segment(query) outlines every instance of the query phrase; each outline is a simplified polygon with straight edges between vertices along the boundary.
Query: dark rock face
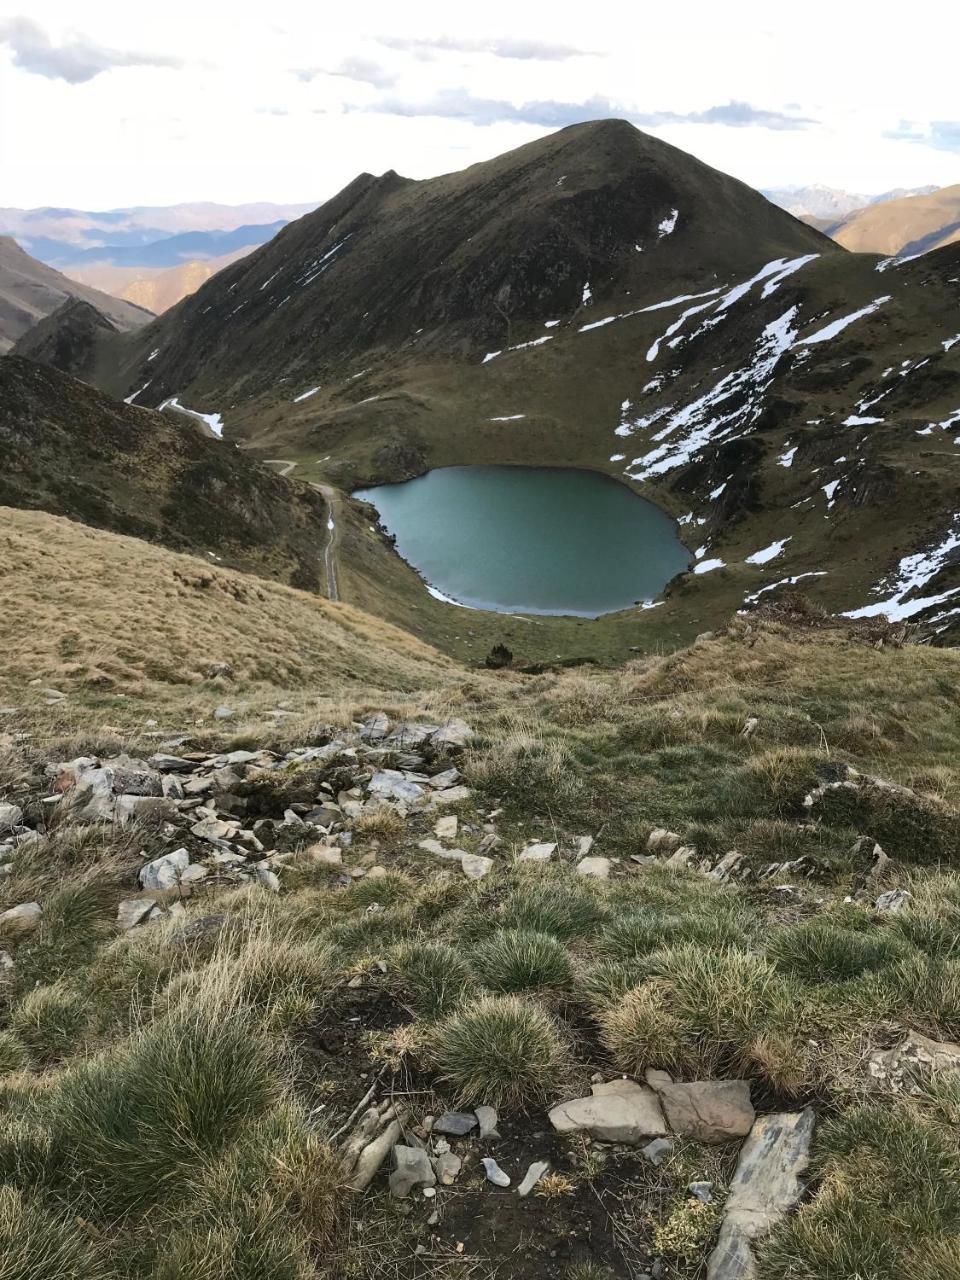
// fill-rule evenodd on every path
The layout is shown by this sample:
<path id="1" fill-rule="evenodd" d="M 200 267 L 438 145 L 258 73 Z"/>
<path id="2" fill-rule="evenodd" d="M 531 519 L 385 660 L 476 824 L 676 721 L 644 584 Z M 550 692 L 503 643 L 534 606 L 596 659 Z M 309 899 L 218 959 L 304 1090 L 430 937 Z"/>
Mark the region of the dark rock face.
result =
<path id="1" fill-rule="evenodd" d="M 226 563 L 313 590 L 319 586 L 319 555 L 324 543 L 326 507 L 316 491 L 292 483 L 245 457 L 231 443 L 207 438 L 193 421 L 122 404 L 59 372 L 11 355 L 0 360 L 0 505 L 43 510 L 112 531 L 161 543 L 176 550 L 215 554 Z"/>
<path id="2" fill-rule="evenodd" d="M 195 385 L 201 392 L 255 394 L 285 377 L 343 364 L 352 354 L 411 343 L 411 355 L 474 360 L 478 347 L 509 345 L 526 325 L 548 314 L 574 314 L 588 291 L 597 300 L 669 278 L 692 280 L 785 254 L 842 252 L 818 233 L 773 206 L 751 189 L 619 120 L 581 124 L 459 173 L 417 183 L 390 172 L 376 178 L 365 173 L 319 209 L 283 229 L 271 243 L 226 269 L 146 330 L 136 344 L 139 360 L 117 359 L 116 388 L 126 394 L 146 382 L 148 353 L 160 348 L 149 368 L 151 403 Z"/>
<path id="3" fill-rule="evenodd" d="M 91 380 L 94 372 L 98 345 L 104 337 L 118 333 L 117 325 L 91 304 L 81 299 L 70 298 L 55 311 L 37 324 L 19 339 L 12 349 L 12 354 L 44 364 L 87 381 Z"/>

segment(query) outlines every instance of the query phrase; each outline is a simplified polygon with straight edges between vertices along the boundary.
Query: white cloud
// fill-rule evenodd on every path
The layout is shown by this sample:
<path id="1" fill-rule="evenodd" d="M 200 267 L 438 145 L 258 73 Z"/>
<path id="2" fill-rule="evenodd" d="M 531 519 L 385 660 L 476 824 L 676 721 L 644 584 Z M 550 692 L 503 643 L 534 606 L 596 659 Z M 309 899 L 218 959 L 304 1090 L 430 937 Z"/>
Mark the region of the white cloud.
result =
<path id="1" fill-rule="evenodd" d="M 618 0 L 595 0 L 588 6 L 557 6 L 554 0 L 491 0 L 467 10 L 434 0 L 406 0 L 402 33 L 397 31 L 396 6 L 381 0 L 341 8 L 331 22 L 312 0 L 272 0 L 268 10 L 254 0 L 169 0 L 154 6 L 107 0 L 30 0 L 28 41 L 19 26 L 0 52 L 3 99 L 4 202 L 21 206 L 48 204 L 100 207 L 206 199 L 300 201 L 326 198 L 363 170 L 423 177 L 459 168 L 543 135 L 568 119 L 612 109 L 696 156 L 758 187 L 819 182 L 863 192 L 960 181 L 960 155 L 954 150 L 955 56 L 950 40 L 929 38 L 943 24 L 942 0 L 917 0 L 893 40 L 882 23 L 865 24 L 855 7 L 809 0 L 802 13 L 756 0 L 688 0 L 684 6 L 625 6 Z M 5 16 L 20 5 L 27 0 L 0 0 Z M 445 113 L 420 114 L 430 104 L 447 105 Z"/>

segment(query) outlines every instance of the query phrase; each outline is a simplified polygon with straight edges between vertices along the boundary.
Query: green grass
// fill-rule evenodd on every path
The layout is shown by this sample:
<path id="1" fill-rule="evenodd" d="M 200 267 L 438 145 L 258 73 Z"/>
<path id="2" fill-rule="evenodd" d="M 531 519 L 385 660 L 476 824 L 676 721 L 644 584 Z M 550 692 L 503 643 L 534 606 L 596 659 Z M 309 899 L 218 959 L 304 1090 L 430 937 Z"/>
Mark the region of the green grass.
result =
<path id="1" fill-rule="evenodd" d="M 12 1010 L 10 1018 L 11 1029 L 25 1048 L 35 1066 L 44 1067 L 76 1053 L 82 1048 L 83 1036 L 91 1020 L 91 1007 L 88 996 L 61 980 L 46 987 L 39 987 L 28 993 Z"/>
<path id="2" fill-rule="evenodd" d="M 63 1213 L 58 1214 L 12 1186 L 0 1186 L 0 1276 L 10 1280 L 113 1280 L 114 1274 L 78 1225 Z"/>
<path id="3" fill-rule="evenodd" d="M 470 957 L 471 966 L 484 986 L 496 993 L 513 993 L 527 991 L 545 993 L 558 993 L 569 987 L 572 977 L 572 965 L 566 948 L 552 935 L 528 930 L 502 930 L 474 948 Z"/>
<path id="4" fill-rule="evenodd" d="M 432 1056 L 440 1081 L 452 1088 L 461 1104 L 488 1104 L 502 1110 L 547 1103 L 563 1084 L 568 1064 L 568 1051 L 557 1024 L 542 1007 L 516 996 L 487 996 L 469 1003 L 436 1027 L 432 1042 Z"/>

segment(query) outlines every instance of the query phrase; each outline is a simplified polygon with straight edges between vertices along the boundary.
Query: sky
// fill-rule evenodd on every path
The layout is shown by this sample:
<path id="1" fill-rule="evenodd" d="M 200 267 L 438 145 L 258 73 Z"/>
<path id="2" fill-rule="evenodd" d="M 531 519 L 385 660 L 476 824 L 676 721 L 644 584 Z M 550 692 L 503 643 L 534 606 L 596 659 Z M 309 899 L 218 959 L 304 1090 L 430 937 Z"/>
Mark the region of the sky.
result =
<path id="1" fill-rule="evenodd" d="M 802 6 L 738 0 L 687 0 L 682 4 L 594 0 L 576 6 L 538 0 L 488 0 L 468 7 L 425 0 L 328 4 L 298 0 L 170 0 L 150 5 L 122 0 L 0 0 L 0 207 L 62 206 L 89 209 L 199 201 L 321 202 L 361 172 L 396 171 L 416 179 L 465 167 L 583 119 L 619 116 L 759 188 L 820 183 L 870 195 L 893 188 L 960 183 L 960 108 L 955 67 L 960 8 L 949 0 L 913 0 L 905 22 L 903 8 L 810 0 Z"/>

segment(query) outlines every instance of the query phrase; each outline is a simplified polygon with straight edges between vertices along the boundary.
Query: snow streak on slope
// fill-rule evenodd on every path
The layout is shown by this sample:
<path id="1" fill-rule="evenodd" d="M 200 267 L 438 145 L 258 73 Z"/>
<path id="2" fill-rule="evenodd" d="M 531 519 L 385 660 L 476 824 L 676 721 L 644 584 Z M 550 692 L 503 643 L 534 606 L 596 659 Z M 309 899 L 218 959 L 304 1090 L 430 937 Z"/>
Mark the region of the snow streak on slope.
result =
<path id="1" fill-rule="evenodd" d="M 795 305 L 765 327 L 758 341 L 752 361 L 744 368 L 727 374 L 705 395 L 674 413 L 672 409 L 658 411 L 672 414 L 666 426 L 653 436 L 658 445 L 633 461 L 626 471 L 632 478 L 640 481 L 670 471 L 686 463 L 705 445 L 735 438 L 754 423 L 762 409 L 764 395 L 780 359 L 794 344 L 798 332 L 795 326 L 798 309 Z M 651 417 L 638 421 L 633 429 L 650 424 Z M 736 406 L 726 411 L 721 408 L 733 400 Z M 619 427 L 617 434 L 626 434 Z"/>
<path id="2" fill-rule="evenodd" d="M 188 408 L 179 403 L 178 398 L 174 396 L 163 401 L 158 407 L 158 412 L 168 408 L 172 408 L 179 412 L 204 422 L 216 438 L 222 439 L 223 429 L 222 417 L 219 413 L 207 414 Z"/>
<path id="3" fill-rule="evenodd" d="M 891 295 L 885 295 L 855 312 L 840 318 L 832 322 L 812 335 L 803 339 L 800 345 L 810 345 L 827 341 L 832 339 L 854 322 L 875 312 L 883 305 L 891 300 Z"/>
<path id="4" fill-rule="evenodd" d="M 939 604 L 960 593 L 960 586 L 933 595 L 906 600 L 910 594 L 925 587 L 946 567 L 953 553 L 960 550 L 960 515 L 957 515 L 949 532 L 941 543 L 927 551 L 914 553 L 901 559 L 893 583 L 880 584 L 877 590 L 892 593 L 884 600 L 849 611 L 844 615 L 853 618 L 873 617 L 884 613 L 891 621 L 905 620 L 931 606 Z"/>

